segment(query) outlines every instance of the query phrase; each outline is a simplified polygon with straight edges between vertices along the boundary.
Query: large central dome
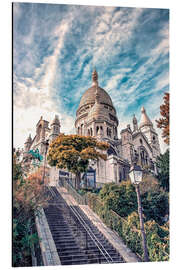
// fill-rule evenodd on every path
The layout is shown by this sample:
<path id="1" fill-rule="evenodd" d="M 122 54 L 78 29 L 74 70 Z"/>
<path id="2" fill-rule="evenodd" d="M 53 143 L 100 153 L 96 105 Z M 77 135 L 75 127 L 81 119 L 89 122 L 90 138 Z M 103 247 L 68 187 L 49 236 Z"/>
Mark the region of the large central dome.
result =
<path id="1" fill-rule="evenodd" d="M 98 85 L 98 75 L 95 69 L 92 74 L 92 86 L 87 90 L 86 90 L 81 99 L 76 115 L 75 126 L 77 134 L 89 136 L 95 136 L 99 134 L 103 135 L 104 137 L 113 138 L 117 138 L 117 132 L 118 120 L 116 115 L 116 111 L 114 107 L 111 99 L 107 92 Z M 97 131 L 100 130 L 100 133 Z"/>
<path id="2" fill-rule="evenodd" d="M 81 99 L 80 102 L 78 110 L 86 105 L 90 104 L 94 104 L 95 102 L 95 94 L 98 87 L 99 98 L 99 102 L 102 104 L 105 104 L 110 106 L 114 108 L 113 105 L 112 101 L 110 97 L 106 91 L 100 87 L 99 88 L 98 81 L 98 75 L 95 69 L 92 74 L 92 82 L 93 80 L 92 86 L 88 89 L 86 90 Z"/>
<path id="3" fill-rule="evenodd" d="M 83 106 L 88 104 L 95 103 L 95 95 L 96 91 L 96 87 L 95 85 L 86 90 L 81 99 L 79 106 L 79 108 Z M 100 103 L 103 103 L 109 105 L 113 107 L 113 105 L 112 101 L 110 97 L 105 90 L 101 88 L 98 85 L 98 90 Z"/>

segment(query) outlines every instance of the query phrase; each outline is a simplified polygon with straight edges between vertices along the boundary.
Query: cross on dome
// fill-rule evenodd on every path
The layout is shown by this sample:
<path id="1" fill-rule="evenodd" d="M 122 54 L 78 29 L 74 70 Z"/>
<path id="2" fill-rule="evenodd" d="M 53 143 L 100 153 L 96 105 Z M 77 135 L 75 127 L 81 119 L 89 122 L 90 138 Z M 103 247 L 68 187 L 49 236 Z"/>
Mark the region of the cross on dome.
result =
<path id="1" fill-rule="evenodd" d="M 96 70 L 94 69 L 92 73 L 92 78 L 93 84 L 91 85 L 98 85 L 98 74 Z"/>

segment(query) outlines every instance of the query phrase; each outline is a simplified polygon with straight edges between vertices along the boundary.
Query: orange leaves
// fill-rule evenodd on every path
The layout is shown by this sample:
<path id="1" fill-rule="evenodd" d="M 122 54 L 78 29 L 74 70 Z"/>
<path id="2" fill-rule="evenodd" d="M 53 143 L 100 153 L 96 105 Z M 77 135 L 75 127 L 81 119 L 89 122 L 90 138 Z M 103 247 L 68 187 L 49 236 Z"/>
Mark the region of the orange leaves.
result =
<path id="1" fill-rule="evenodd" d="M 88 166 L 89 160 L 98 160 L 99 158 L 106 159 L 106 155 L 101 151 L 107 150 L 109 146 L 106 142 L 99 142 L 94 138 L 90 136 L 72 135 L 67 135 L 61 134 L 52 142 L 49 148 L 47 160 L 50 165 L 66 169 L 74 173 L 78 173 L 80 171 L 86 171 Z"/>
<path id="2" fill-rule="evenodd" d="M 96 146 L 97 146 L 98 149 L 102 150 L 106 150 L 110 147 L 108 143 L 104 142 L 97 142 Z"/>
<path id="3" fill-rule="evenodd" d="M 45 206 L 47 203 L 47 197 L 45 197 L 44 190 L 44 186 L 42 182 L 43 170 L 43 168 L 39 168 L 35 173 L 30 174 L 24 179 L 23 183 L 19 180 L 14 183 L 13 190 L 13 194 L 14 204 L 22 207 L 26 213 L 27 212 L 31 210 L 34 210 L 41 206 Z M 48 179 L 46 175 L 46 183 L 47 181 L 48 183 Z M 47 174 L 47 168 L 46 170 L 46 174 Z"/>
<path id="4" fill-rule="evenodd" d="M 156 119 L 157 125 L 157 127 L 161 129 L 162 129 L 163 133 L 162 131 L 162 136 L 164 139 L 165 137 L 164 142 L 169 145 L 169 138 L 170 134 L 169 123 L 169 93 L 165 93 L 163 100 L 164 98 L 164 104 L 160 106 L 160 114 L 164 117 L 157 120 Z"/>

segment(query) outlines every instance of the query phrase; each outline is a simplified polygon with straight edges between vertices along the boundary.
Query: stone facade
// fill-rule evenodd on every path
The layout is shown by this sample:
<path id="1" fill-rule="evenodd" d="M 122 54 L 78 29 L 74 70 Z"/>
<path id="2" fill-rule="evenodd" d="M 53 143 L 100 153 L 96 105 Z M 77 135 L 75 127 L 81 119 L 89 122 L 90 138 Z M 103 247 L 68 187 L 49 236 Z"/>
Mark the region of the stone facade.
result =
<path id="1" fill-rule="evenodd" d="M 95 69 L 92 74 L 92 85 L 83 95 L 76 113 L 75 126 L 77 134 L 96 137 L 98 140 L 107 142 L 110 146 L 107 152 L 107 161 L 101 160 L 97 162 L 91 162 L 90 167 L 96 170 L 96 186 L 100 186 L 104 183 L 113 182 L 118 183 L 127 178 L 130 166 L 134 158 L 138 156 L 140 162 L 143 167 L 147 167 L 156 172 L 155 162 L 156 158 L 160 153 L 160 149 L 158 135 L 155 130 L 151 121 L 148 116 L 144 107 L 141 110 L 141 118 L 139 126 L 135 115 L 133 116 L 132 123 L 132 128 L 129 123 L 127 127 L 120 132 L 120 137 L 119 139 L 117 129 L 119 122 L 116 114 L 116 110 L 108 93 L 98 85 L 98 75 Z M 41 117 L 36 126 L 36 136 L 32 139 L 30 135 L 25 143 L 25 152 L 27 152 L 31 149 L 38 149 L 43 156 L 45 152 L 45 145 L 44 143 L 46 139 L 52 140 L 60 134 L 60 122 L 58 117 L 56 115 L 49 128 L 49 122 L 45 120 Z"/>
<path id="2" fill-rule="evenodd" d="M 24 145 L 24 150 L 26 154 L 29 150 L 34 149 L 32 150 L 38 149 L 40 154 L 43 155 L 45 154 L 45 141 L 48 140 L 50 142 L 56 137 L 60 134 L 60 123 L 59 119 L 57 115 L 55 115 L 55 117 L 51 124 L 49 129 L 49 122 L 45 120 L 44 120 L 42 116 L 41 117 L 36 126 L 36 134 L 32 140 L 31 135 L 28 137 Z"/>
<path id="3" fill-rule="evenodd" d="M 80 135 L 93 136 L 99 140 L 108 142 L 110 146 L 107 152 L 107 161 L 100 160 L 96 163 L 92 162 L 91 167 L 96 170 L 96 183 L 100 185 L 109 182 L 114 182 L 118 183 L 126 179 L 129 171 L 130 165 L 135 156 L 138 156 L 140 162 L 143 167 L 149 167 L 156 172 L 156 169 L 154 163 L 157 157 L 160 153 L 160 149 L 158 137 L 151 121 L 147 115 L 144 106 L 141 110 L 141 119 L 139 127 L 135 114 L 132 120 L 133 130 L 128 123 L 127 128 L 121 130 L 120 138 L 118 138 L 117 128 L 119 123 L 116 113 L 116 110 L 110 97 L 105 90 L 100 87 L 98 83 L 98 75 L 95 69 L 92 74 L 92 85 L 83 95 L 76 113 L 76 118 L 75 123 L 76 133 Z"/>

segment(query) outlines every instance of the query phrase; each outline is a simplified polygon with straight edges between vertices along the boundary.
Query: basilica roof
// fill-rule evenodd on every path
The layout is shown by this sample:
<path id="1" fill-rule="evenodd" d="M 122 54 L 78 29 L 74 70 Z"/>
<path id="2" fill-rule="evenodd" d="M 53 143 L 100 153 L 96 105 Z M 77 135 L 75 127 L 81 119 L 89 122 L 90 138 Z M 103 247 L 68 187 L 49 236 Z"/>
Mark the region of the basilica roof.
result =
<path id="1" fill-rule="evenodd" d="M 83 106 L 84 105 L 91 103 L 95 103 L 95 98 L 96 86 L 92 86 L 92 87 L 87 90 L 86 90 L 81 99 L 79 106 L 79 108 Z M 109 105 L 113 107 L 113 105 L 112 101 L 110 97 L 105 90 L 101 88 L 98 86 L 99 93 L 100 99 L 100 103 L 103 103 Z"/>
<path id="2" fill-rule="evenodd" d="M 98 85 L 98 75 L 95 69 L 92 74 L 92 80 L 93 82 L 91 87 L 90 88 L 86 90 L 81 99 L 79 106 L 79 108 L 87 104 L 94 104 L 95 102 L 95 93 L 97 88 L 98 88 L 99 98 L 100 103 L 106 104 L 111 106 L 112 108 L 113 106 L 113 104 L 111 99 L 107 92 Z"/>
<path id="3" fill-rule="evenodd" d="M 98 86 L 95 91 L 95 103 L 91 109 L 88 114 L 88 119 L 99 118 L 104 118 L 102 119 L 106 118 L 109 119 L 109 111 L 106 109 L 104 107 L 101 103 L 100 96 L 100 92 L 98 88 Z"/>

